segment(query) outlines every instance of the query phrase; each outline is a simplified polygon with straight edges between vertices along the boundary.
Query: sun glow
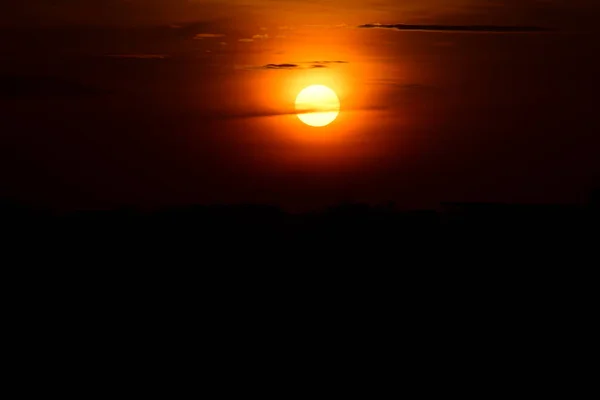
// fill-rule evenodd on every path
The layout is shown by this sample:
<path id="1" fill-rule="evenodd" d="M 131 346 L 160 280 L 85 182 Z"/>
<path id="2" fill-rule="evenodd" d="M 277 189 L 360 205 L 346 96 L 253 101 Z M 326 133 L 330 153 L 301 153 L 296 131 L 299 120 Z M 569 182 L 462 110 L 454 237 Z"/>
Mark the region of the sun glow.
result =
<path id="1" fill-rule="evenodd" d="M 338 97 L 332 89 L 322 85 L 312 85 L 302 90 L 298 95 L 296 99 L 295 105 L 298 118 L 304 123 L 310 126 L 317 127 L 323 127 L 329 125 L 338 117 L 340 110 L 340 102 Z"/>

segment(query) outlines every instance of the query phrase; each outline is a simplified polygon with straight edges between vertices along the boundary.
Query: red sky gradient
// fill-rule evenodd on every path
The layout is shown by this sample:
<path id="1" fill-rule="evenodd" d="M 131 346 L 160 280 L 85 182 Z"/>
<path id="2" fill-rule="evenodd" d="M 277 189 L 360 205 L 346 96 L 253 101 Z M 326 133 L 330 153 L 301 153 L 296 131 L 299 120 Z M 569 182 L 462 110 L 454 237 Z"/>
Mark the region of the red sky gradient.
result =
<path id="1" fill-rule="evenodd" d="M 11 1 L 0 17 L 0 191 L 0 196 L 42 206 L 73 208 L 163 204 L 265 202 L 296 208 L 312 208 L 343 201 L 394 202 L 407 207 L 433 207 L 441 201 L 581 202 L 600 177 L 597 104 L 600 64 L 596 56 L 599 35 L 595 22 L 600 11 L 596 1 L 449 1 L 234 0 L 216 1 L 38 1 Z M 342 102 L 342 113 L 330 127 L 316 129 L 303 125 L 293 113 L 295 97 L 303 87 L 323 83 L 336 91 Z M 552 32 L 492 33 L 484 28 L 488 26 L 550 28 Z M 370 23 L 424 25 L 418 32 L 358 27 Z M 456 32 L 438 32 L 435 25 L 457 25 Z M 474 25 L 482 27 L 470 32 L 460 31 Z"/>

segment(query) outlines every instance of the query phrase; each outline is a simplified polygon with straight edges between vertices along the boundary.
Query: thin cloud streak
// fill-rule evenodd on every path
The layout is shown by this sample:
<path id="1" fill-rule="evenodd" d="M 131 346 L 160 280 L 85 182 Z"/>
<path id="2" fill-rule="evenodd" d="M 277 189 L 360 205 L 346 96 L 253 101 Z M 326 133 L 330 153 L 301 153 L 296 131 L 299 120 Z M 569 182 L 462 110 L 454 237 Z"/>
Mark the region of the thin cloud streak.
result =
<path id="1" fill-rule="evenodd" d="M 297 110 L 293 109 L 281 110 L 259 110 L 248 112 L 212 112 L 206 116 L 209 118 L 223 120 L 261 118 L 283 116 L 292 116 L 300 114 L 322 113 L 333 112 L 338 112 L 342 113 L 346 112 L 363 111 L 382 111 L 390 109 L 386 106 L 371 106 L 369 107 L 353 108 L 341 107 L 340 109 L 336 108 L 326 109 L 307 109 Z"/>
<path id="2" fill-rule="evenodd" d="M 445 32 L 479 33 L 533 33 L 550 32 L 554 29 L 532 26 L 509 26 L 487 25 L 422 25 L 400 24 L 383 24 L 376 23 L 372 24 L 367 24 L 359 25 L 358 28 L 377 29 L 393 29 L 403 31 Z"/>
<path id="3" fill-rule="evenodd" d="M 296 70 L 309 69 L 330 68 L 330 66 L 337 64 L 347 64 L 350 62 L 344 61 L 312 61 L 308 62 L 292 63 L 272 64 L 268 64 L 260 66 L 249 66 L 242 68 L 249 70 Z"/>
<path id="4" fill-rule="evenodd" d="M 221 34 L 205 33 L 199 33 L 194 36 L 194 39 L 199 40 L 213 38 L 221 38 L 226 36 L 225 34 Z"/>

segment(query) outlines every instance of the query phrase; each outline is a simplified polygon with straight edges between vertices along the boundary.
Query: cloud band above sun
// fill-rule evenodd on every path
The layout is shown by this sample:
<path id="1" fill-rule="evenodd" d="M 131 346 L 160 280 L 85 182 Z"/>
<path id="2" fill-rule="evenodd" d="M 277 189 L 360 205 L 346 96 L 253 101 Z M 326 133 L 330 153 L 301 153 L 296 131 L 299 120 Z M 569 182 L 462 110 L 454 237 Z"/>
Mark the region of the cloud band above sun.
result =
<path id="1" fill-rule="evenodd" d="M 453 32 L 476 33 L 526 33 L 547 32 L 552 31 L 552 29 L 534 26 L 511 26 L 489 25 L 431 25 L 409 24 L 384 24 L 374 23 L 372 24 L 364 24 L 357 27 L 360 28 L 383 29 L 392 29 L 404 31 L 416 31 L 439 32 Z"/>
<path id="2" fill-rule="evenodd" d="M 260 66 L 247 66 L 242 69 L 255 70 L 292 70 L 311 69 L 328 68 L 334 65 L 339 64 L 348 64 L 348 61 L 339 61 L 314 61 L 295 63 L 268 64 Z"/>

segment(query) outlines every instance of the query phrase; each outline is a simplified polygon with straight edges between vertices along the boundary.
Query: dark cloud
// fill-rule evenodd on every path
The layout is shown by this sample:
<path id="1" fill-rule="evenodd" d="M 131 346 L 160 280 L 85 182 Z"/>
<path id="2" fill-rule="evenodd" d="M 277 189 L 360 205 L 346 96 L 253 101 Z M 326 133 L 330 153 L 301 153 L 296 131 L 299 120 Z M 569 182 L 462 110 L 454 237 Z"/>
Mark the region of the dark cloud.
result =
<path id="1" fill-rule="evenodd" d="M 329 68 L 330 65 L 339 64 L 347 64 L 347 61 L 312 61 L 308 62 L 294 63 L 270 64 L 256 67 L 249 67 L 246 69 L 278 70 L 289 70 L 310 69 Z"/>
<path id="2" fill-rule="evenodd" d="M 270 110 L 254 110 L 248 111 L 244 110 L 239 112 L 233 111 L 212 111 L 204 115 L 204 118 L 209 119 L 225 120 L 234 119 L 247 119 L 271 117 L 305 114 L 333 111 L 338 111 L 337 107 L 330 110 L 324 109 L 306 109 L 300 110 L 292 109 Z M 389 109 L 389 106 L 379 105 L 374 106 L 351 108 L 342 106 L 339 110 L 340 113 L 346 112 L 363 111 L 380 111 Z"/>
<path id="3" fill-rule="evenodd" d="M 268 64 L 258 68 L 265 69 L 295 69 L 300 67 L 299 65 L 295 64 Z"/>
<path id="4" fill-rule="evenodd" d="M 403 24 L 366 24 L 358 26 L 358 28 L 390 29 L 394 29 L 404 31 L 417 31 L 440 32 L 453 32 L 476 33 L 531 33 L 552 31 L 552 29 L 534 26 L 511 26 L 489 25 L 425 25 Z"/>

